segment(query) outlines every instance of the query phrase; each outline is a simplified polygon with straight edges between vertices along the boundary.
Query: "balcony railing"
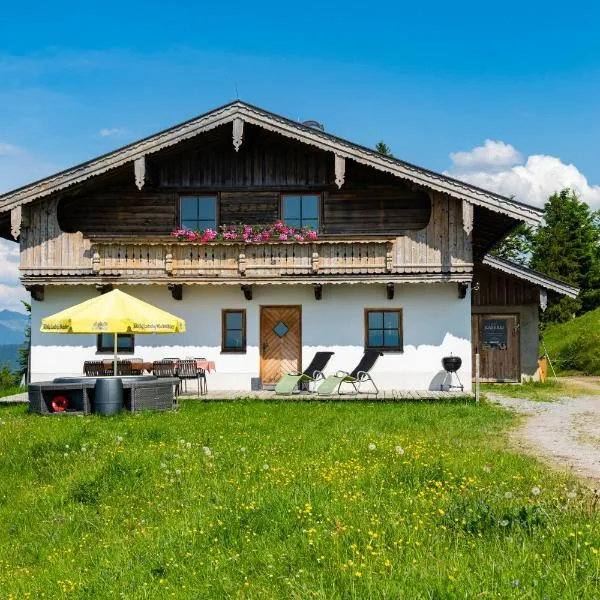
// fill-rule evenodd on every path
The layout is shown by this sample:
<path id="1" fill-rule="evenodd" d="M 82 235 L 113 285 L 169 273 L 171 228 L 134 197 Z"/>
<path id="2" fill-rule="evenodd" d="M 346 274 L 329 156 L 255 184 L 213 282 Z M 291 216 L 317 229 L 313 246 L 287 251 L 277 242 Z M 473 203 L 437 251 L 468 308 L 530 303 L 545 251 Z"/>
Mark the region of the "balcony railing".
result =
<path id="1" fill-rule="evenodd" d="M 163 277 L 202 277 L 228 279 L 243 277 L 271 279 L 278 276 L 311 275 L 377 274 L 391 273 L 393 269 L 393 240 L 335 241 L 322 240 L 307 242 L 269 242 L 260 244 L 220 243 L 201 244 L 175 241 L 139 241 L 108 239 L 94 241 L 91 250 L 93 272 L 99 275 L 117 275 L 129 279 L 151 279 Z"/>

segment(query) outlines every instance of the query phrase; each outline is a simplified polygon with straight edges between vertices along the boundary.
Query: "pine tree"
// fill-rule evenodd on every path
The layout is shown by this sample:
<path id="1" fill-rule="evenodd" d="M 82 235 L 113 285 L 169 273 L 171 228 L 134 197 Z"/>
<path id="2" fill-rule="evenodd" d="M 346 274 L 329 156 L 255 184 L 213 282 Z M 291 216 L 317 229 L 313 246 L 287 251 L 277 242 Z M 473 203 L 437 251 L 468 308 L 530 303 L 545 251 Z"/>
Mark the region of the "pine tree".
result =
<path id="1" fill-rule="evenodd" d="M 387 144 L 382 141 L 380 141 L 375 145 L 375 150 L 380 153 L 390 157 L 393 157 L 393 155 L 390 148 Z"/>
<path id="2" fill-rule="evenodd" d="M 501 258 L 515 262 L 524 266 L 528 266 L 531 259 L 532 246 L 535 236 L 535 231 L 526 225 L 522 224 L 512 232 L 495 248 L 491 250 L 491 254 Z"/>
<path id="3" fill-rule="evenodd" d="M 545 205 L 545 222 L 537 231 L 532 244 L 531 267 L 550 276 L 567 282 L 582 289 L 577 299 L 565 298 L 549 298 L 549 305 L 544 317 L 544 321 L 564 321 L 600 305 L 600 278 L 599 233 L 597 216 L 585 202 L 581 201 L 573 190 L 566 189 L 552 195 Z"/>

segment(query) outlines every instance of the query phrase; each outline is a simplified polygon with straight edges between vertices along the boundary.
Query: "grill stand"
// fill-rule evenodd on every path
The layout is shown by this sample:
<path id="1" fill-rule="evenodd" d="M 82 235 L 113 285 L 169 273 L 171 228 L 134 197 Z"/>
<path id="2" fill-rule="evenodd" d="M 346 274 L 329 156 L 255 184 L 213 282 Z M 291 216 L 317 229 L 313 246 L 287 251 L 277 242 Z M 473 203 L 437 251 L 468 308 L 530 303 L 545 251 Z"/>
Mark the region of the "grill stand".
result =
<path id="1" fill-rule="evenodd" d="M 448 391 L 451 389 L 459 389 L 464 392 L 464 387 L 456 371 L 446 371 L 446 376 L 444 380 L 440 386 L 440 391 Z M 452 377 L 453 373 L 458 381 L 459 385 L 452 385 Z M 450 385 L 446 385 L 446 381 L 449 374 L 450 378 Z"/>

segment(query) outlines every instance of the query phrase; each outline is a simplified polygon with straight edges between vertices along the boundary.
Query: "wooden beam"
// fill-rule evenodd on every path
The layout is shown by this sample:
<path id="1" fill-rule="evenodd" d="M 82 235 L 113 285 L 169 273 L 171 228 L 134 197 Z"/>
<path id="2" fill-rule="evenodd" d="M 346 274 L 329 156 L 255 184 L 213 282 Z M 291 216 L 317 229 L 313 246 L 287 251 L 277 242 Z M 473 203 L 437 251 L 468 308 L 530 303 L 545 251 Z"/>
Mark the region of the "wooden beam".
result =
<path id="1" fill-rule="evenodd" d="M 181 301 L 183 297 L 183 285 L 181 284 L 168 284 L 168 288 L 171 292 L 172 297 L 176 300 Z"/>
<path id="2" fill-rule="evenodd" d="M 321 300 L 322 298 L 323 285 L 319 283 L 313 285 L 313 287 L 315 300 Z"/>
<path id="3" fill-rule="evenodd" d="M 547 290 L 543 288 L 540 288 L 539 293 L 539 304 L 542 311 L 544 313 L 547 308 L 547 300 L 548 302 Z"/>
<path id="4" fill-rule="evenodd" d="M 233 118 L 233 133 L 232 131 L 233 138 L 233 145 L 236 152 L 238 152 L 242 144 L 243 139 L 244 121 L 240 118 Z"/>
<path id="5" fill-rule="evenodd" d="M 22 219 L 22 209 L 21 204 L 12 209 L 10 213 L 11 227 L 11 234 L 14 239 L 17 240 L 19 236 L 21 231 Z"/>
<path id="6" fill-rule="evenodd" d="M 473 229 L 474 215 L 474 209 L 473 204 L 463 199 L 462 204 L 463 230 L 468 237 L 472 233 Z"/>
<path id="7" fill-rule="evenodd" d="M 386 285 L 386 289 L 387 299 L 391 301 L 394 297 L 395 291 L 395 287 L 393 282 L 388 282 Z"/>
<path id="8" fill-rule="evenodd" d="M 28 286 L 25 286 L 25 289 L 31 293 L 31 297 L 35 300 L 40 302 L 44 301 L 44 286 L 40 285 L 32 285 Z"/>
<path id="9" fill-rule="evenodd" d="M 460 282 L 456 285 L 458 285 L 458 298 L 461 299 L 465 299 L 468 288 L 468 283 L 462 282 Z"/>
<path id="10" fill-rule="evenodd" d="M 241 289 L 244 295 L 245 299 L 249 301 L 252 300 L 252 287 L 249 285 L 243 285 L 242 284 Z"/>
<path id="11" fill-rule="evenodd" d="M 341 188 L 345 181 L 345 158 L 340 156 L 336 154 L 335 157 L 335 182 L 338 188 Z"/>
<path id="12" fill-rule="evenodd" d="M 134 165 L 135 183 L 138 189 L 141 191 L 146 181 L 146 157 L 142 156 L 134 161 Z"/>

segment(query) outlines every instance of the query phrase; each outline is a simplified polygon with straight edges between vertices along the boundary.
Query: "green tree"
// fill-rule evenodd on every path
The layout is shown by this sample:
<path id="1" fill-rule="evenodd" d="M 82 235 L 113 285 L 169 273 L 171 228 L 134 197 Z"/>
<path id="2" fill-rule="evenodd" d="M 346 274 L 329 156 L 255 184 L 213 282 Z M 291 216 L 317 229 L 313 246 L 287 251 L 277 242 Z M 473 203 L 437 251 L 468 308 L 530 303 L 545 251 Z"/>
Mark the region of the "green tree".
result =
<path id="1" fill-rule="evenodd" d="M 375 150 L 380 153 L 390 157 L 393 157 L 393 155 L 390 148 L 385 142 L 381 141 L 380 141 L 375 145 Z"/>
<path id="2" fill-rule="evenodd" d="M 531 267 L 552 277 L 560 279 L 580 288 L 580 294 L 577 299 L 563 298 L 549 298 L 548 308 L 544 316 L 545 321 L 556 322 L 565 321 L 576 315 L 592 309 L 600 305 L 600 278 L 599 233 L 597 216 L 585 202 L 581 201 L 574 191 L 567 188 L 551 196 L 544 206 L 545 215 L 544 223 L 537 231 L 532 244 Z"/>
<path id="3" fill-rule="evenodd" d="M 512 232 L 495 248 L 491 250 L 491 254 L 501 258 L 515 262 L 524 266 L 528 266 L 531 259 L 532 247 L 536 233 L 533 229 L 523 224 L 522 224 Z"/>
<path id="4" fill-rule="evenodd" d="M 26 384 L 29 380 L 29 372 L 31 340 L 31 304 L 25 301 L 21 301 L 28 314 L 28 322 L 25 331 L 25 341 L 23 346 L 18 349 L 18 353 L 19 373 L 21 376 L 25 375 Z"/>

